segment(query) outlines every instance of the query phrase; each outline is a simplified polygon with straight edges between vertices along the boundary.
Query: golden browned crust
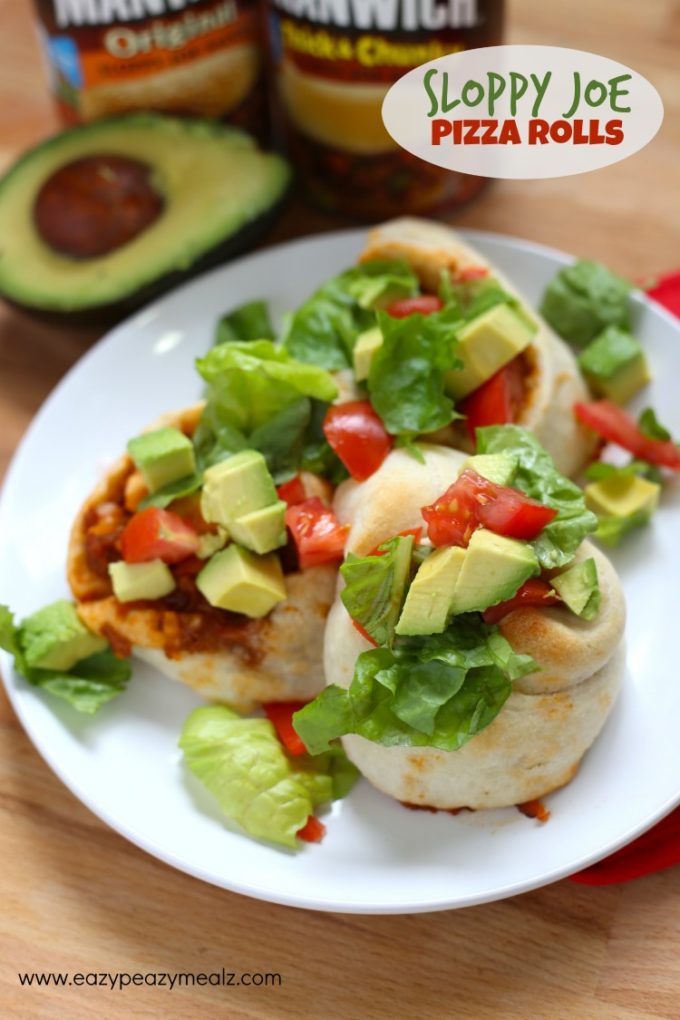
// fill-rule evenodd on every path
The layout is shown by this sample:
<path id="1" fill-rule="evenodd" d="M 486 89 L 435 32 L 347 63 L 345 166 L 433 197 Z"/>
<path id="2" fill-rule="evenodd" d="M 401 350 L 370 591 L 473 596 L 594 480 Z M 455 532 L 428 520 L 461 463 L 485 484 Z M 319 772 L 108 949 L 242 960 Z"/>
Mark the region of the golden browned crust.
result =
<path id="1" fill-rule="evenodd" d="M 602 596 L 600 612 L 593 621 L 584 621 L 564 608 L 518 609 L 503 620 L 500 628 L 515 650 L 532 656 L 540 668 L 514 684 L 513 692 L 495 721 L 458 751 L 382 747 L 354 734 L 342 739 L 349 756 L 375 787 L 402 801 L 415 805 L 452 809 L 507 806 L 538 798 L 567 783 L 605 722 L 620 687 L 624 662 L 620 650 L 626 612 L 617 574 L 605 556 L 589 542 L 583 542 L 577 558 L 595 558 Z M 362 554 L 397 531 L 422 525 L 420 506 L 433 501 L 458 475 L 464 456 L 456 450 L 423 445 L 425 465 L 399 450 L 392 452 L 377 472 L 364 483 L 346 482 L 336 492 L 335 507 L 340 520 L 352 523 L 347 548 Z M 349 687 L 358 655 L 371 647 L 357 632 L 338 597 L 328 617 L 324 653 L 327 682 Z"/>
<path id="2" fill-rule="evenodd" d="M 225 701 L 245 711 L 266 700 L 307 700 L 323 689 L 322 660 L 323 626 L 332 601 L 337 570 L 331 565 L 286 575 L 287 599 L 263 619 L 254 620 L 213 609 L 208 633 L 213 647 L 206 647 L 204 613 L 178 610 L 152 602 L 123 605 L 113 597 L 110 581 L 89 566 L 85 540 L 92 514 L 105 503 L 123 504 L 137 473 L 128 454 L 116 461 L 83 504 L 71 530 L 66 573 L 82 619 L 90 629 L 108 638 L 121 653 L 131 652 L 155 666 L 164 674 L 188 684 L 204 696 Z M 179 412 L 162 416 L 150 428 L 173 426 L 192 436 L 204 405 L 198 404 Z"/>

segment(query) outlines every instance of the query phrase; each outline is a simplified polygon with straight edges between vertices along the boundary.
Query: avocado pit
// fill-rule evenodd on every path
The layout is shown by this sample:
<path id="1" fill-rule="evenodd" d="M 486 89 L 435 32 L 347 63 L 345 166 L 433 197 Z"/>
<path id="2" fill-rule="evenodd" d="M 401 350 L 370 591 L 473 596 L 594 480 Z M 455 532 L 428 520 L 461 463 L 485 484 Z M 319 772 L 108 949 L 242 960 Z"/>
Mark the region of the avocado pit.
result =
<path id="1" fill-rule="evenodd" d="M 135 238 L 157 220 L 164 208 L 164 200 L 151 184 L 152 168 L 139 160 L 111 154 L 100 154 L 75 160 L 57 169 L 43 184 L 36 198 L 33 213 L 36 227 L 43 241 L 58 254 L 79 260 L 97 258 L 115 251 Z"/>

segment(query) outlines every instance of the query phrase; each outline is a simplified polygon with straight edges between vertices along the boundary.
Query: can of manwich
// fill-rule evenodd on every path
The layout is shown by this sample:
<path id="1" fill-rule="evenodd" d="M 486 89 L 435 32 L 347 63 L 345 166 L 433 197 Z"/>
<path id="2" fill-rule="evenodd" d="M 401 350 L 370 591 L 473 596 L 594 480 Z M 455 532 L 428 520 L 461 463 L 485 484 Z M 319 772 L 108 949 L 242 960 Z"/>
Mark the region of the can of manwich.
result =
<path id="1" fill-rule="evenodd" d="M 485 179 L 435 167 L 399 148 L 382 124 L 381 107 L 388 88 L 407 71 L 430 60 L 466 49 L 500 44 L 503 32 L 503 0 L 269 0 L 269 31 L 276 81 L 277 119 L 291 157 L 302 179 L 303 192 L 322 207 L 362 218 L 377 219 L 399 214 L 443 211 L 469 199 L 484 186 Z"/>
<path id="2" fill-rule="evenodd" d="M 66 124 L 143 110 L 226 119 L 263 137 L 266 132 L 266 91 L 264 81 L 264 30 L 260 0 L 34 0 L 39 20 L 39 32 L 47 59 L 51 88 Z"/>

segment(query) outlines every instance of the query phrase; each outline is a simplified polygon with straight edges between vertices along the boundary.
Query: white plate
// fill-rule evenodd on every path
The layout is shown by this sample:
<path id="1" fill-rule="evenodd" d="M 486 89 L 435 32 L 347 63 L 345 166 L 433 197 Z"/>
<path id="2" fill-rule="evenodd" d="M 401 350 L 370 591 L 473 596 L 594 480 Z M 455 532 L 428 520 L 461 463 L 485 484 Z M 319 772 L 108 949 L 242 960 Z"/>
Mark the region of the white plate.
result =
<path id="1" fill-rule="evenodd" d="M 605 729 L 571 785 L 548 799 L 553 818 L 543 827 L 513 809 L 456 816 L 410 812 L 362 782 L 347 799 L 332 806 L 325 843 L 306 847 L 296 854 L 260 844 L 228 828 L 206 794 L 184 774 L 176 744 L 184 718 L 199 701 L 192 692 L 137 664 L 129 690 L 93 719 L 77 717 L 70 708 L 36 692 L 11 673 L 9 657 L 1 659 L 9 695 L 27 733 L 50 766 L 77 797 L 122 835 L 167 863 L 218 886 L 283 904 L 335 911 L 378 913 L 425 911 L 470 905 L 506 897 L 554 881 L 606 855 L 653 824 L 680 801 L 680 691 L 676 663 L 679 484 L 672 481 L 652 526 L 631 536 L 614 558 L 623 578 L 629 609 L 628 670 L 622 695 Z M 354 261 L 362 246 L 363 232 L 354 231 L 299 241 L 257 254 L 209 274 L 155 303 L 116 329 L 78 363 L 48 399 L 22 443 L 9 472 L 0 509 L 0 596 L 20 617 L 67 592 L 64 571 L 67 536 L 74 514 L 106 465 L 120 453 L 129 437 L 164 410 L 181 407 L 198 397 L 200 386 L 192 367 L 194 357 L 209 348 L 217 315 L 245 300 L 266 296 L 277 315 L 301 302 L 319 283 Z M 644 398 L 680 434 L 677 380 L 680 375 L 680 330 L 672 318 L 642 299 L 636 299 L 636 329 L 649 354 L 657 379 Z M 470 231 L 470 239 L 535 302 L 565 256 L 510 238 Z"/>

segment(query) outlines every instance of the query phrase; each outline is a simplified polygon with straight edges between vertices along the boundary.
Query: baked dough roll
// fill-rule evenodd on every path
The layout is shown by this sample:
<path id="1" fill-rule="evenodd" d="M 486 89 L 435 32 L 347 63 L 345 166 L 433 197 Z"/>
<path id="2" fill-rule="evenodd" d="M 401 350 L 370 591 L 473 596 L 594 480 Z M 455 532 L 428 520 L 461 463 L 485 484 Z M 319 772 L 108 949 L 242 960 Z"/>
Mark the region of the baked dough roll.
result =
<path id="1" fill-rule="evenodd" d="M 415 218 L 400 218 L 371 229 L 361 262 L 379 259 L 405 259 L 417 274 L 424 289 L 432 293 L 439 292 L 442 270 L 454 281 L 464 280 L 481 270 L 487 272 L 509 293 L 518 299 L 522 308 L 538 327 L 532 339 L 519 356 L 522 373 L 522 394 L 516 410 L 515 422 L 532 431 L 552 457 L 558 469 L 567 476 L 576 475 L 593 454 L 594 442 L 592 436 L 575 420 L 572 409 L 575 402 L 589 400 L 588 390 L 571 351 L 501 273 L 452 229 L 442 224 Z M 468 443 L 464 429 L 449 429 L 437 439 L 468 449 Z"/>
<path id="2" fill-rule="evenodd" d="M 566 784 L 577 770 L 583 756 L 601 731 L 619 690 L 623 672 L 621 642 L 625 618 L 624 600 L 618 578 L 608 559 L 586 539 L 568 566 L 594 561 L 599 582 L 599 612 L 585 620 L 565 605 L 517 608 L 501 618 L 498 629 L 516 654 L 532 656 L 535 668 L 514 680 L 511 692 L 493 720 L 454 751 L 431 746 L 393 746 L 404 741 L 391 738 L 393 747 L 347 731 L 342 740 L 348 755 L 376 788 L 405 803 L 442 809 L 503 807 L 539 798 Z M 395 533 L 424 526 L 420 508 L 435 501 L 459 475 L 467 456 L 449 448 L 422 445 L 423 464 L 401 449 L 393 452 L 371 478 L 364 483 L 344 482 L 337 491 L 334 505 L 340 521 L 351 525 L 347 549 L 363 557 Z M 358 657 L 374 647 L 358 630 L 339 596 L 345 583 L 340 578 L 338 595 L 326 623 L 324 658 L 327 684 L 347 689 L 352 682 Z M 558 570 L 543 572 L 544 577 L 555 579 Z"/>
<path id="3" fill-rule="evenodd" d="M 334 564 L 285 573 L 286 598 L 265 616 L 257 619 L 211 606 L 196 587 L 195 576 L 182 562 L 171 568 L 177 580 L 177 588 L 164 598 L 122 603 L 114 596 L 108 570 L 109 561 L 120 559 L 119 538 L 144 492 L 143 482 L 130 456 L 126 454 L 113 464 L 80 509 L 70 535 L 67 573 L 80 617 L 89 629 L 107 638 L 115 650 L 145 660 L 165 675 L 189 685 L 205 698 L 220 700 L 245 711 L 262 702 L 308 700 L 324 686 L 321 669 L 323 626 L 332 601 L 337 570 Z M 204 405 L 196 405 L 176 414 L 165 415 L 151 428 L 174 427 L 191 437 L 196 427 Z"/>

